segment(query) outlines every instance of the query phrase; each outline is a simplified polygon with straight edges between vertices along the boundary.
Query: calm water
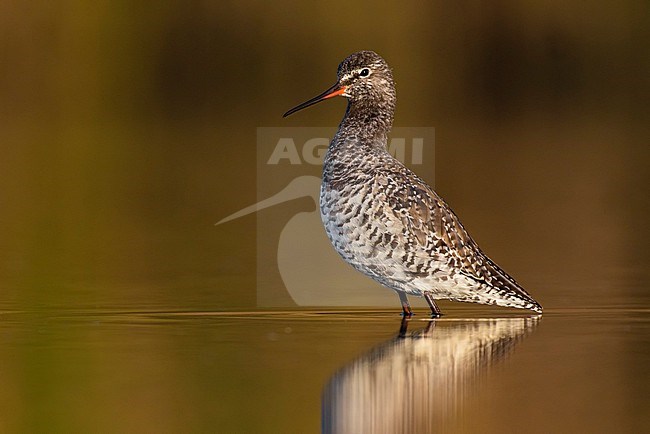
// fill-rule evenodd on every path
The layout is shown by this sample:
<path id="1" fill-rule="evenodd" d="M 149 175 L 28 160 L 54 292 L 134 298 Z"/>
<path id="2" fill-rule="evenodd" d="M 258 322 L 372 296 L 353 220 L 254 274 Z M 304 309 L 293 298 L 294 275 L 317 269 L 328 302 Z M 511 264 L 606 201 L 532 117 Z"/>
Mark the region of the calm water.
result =
<path id="1" fill-rule="evenodd" d="M 423 310 L 402 331 L 397 311 L 133 312 L 117 311 L 3 312 L 0 327 L 1 432 L 261 432 L 294 433 L 328 432 L 345 433 L 374 432 L 398 433 L 435 432 L 641 432 L 650 429 L 648 412 L 650 364 L 648 310 L 642 299 L 634 303 L 605 308 L 548 309 L 542 317 L 521 315 L 519 311 L 477 309 L 460 305 L 444 305 L 447 315 L 436 321 L 427 320 Z"/>

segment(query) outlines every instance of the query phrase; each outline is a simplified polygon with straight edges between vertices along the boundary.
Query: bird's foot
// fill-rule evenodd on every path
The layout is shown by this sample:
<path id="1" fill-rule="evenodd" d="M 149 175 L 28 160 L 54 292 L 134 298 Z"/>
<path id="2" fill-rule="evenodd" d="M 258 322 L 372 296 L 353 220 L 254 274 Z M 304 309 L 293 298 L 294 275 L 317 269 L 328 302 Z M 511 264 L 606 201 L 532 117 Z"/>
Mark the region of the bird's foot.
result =
<path id="1" fill-rule="evenodd" d="M 411 318 L 414 314 L 408 302 L 405 297 L 402 300 L 401 292 L 400 294 L 401 301 L 402 307 L 402 314 L 401 314 L 403 318 Z"/>
<path id="2" fill-rule="evenodd" d="M 428 304 L 430 308 L 431 312 L 431 317 L 434 318 L 438 318 L 442 316 L 442 313 L 440 309 L 437 305 L 433 297 L 430 293 L 426 292 L 425 291 L 424 296 L 424 297 Z"/>

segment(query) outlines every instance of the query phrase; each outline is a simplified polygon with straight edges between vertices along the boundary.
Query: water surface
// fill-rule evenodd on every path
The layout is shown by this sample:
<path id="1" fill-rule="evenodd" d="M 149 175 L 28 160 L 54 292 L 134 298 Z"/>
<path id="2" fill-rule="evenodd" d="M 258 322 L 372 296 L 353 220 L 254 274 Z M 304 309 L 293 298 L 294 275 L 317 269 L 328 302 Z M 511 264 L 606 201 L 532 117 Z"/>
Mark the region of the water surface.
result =
<path id="1" fill-rule="evenodd" d="M 1 432 L 279 432 L 288 433 L 325 432 L 640 432 L 648 429 L 649 324 L 647 307 L 549 309 L 541 318 L 507 310 L 486 310 L 449 304 L 444 318 L 431 322 L 421 310 L 404 331 L 397 311 L 337 311 L 139 312 L 117 311 L 3 312 L 0 327 L 0 375 L 3 386 L 0 392 L 0 406 L 5 409 L 0 425 Z"/>

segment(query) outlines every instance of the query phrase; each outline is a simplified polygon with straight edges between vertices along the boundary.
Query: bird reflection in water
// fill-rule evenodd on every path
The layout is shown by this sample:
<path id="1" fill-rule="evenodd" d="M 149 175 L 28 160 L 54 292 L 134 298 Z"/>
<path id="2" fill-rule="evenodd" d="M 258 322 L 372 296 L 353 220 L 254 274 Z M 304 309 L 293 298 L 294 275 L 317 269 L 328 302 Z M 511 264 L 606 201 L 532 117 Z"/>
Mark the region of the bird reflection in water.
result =
<path id="1" fill-rule="evenodd" d="M 407 326 L 409 321 L 403 319 L 398 336 L 366 353 L 341 369 L 330 380 L 323 391 L 322 416 L 323 433 L 405 433 L 438 432 L 454 422 L 459 417 L 460 405 L 472 382 L 491 366 L 503 358 L 528 334 L 536 327 L 539 317 L 519 318 L 461 320 L 431 320 L 424 329 L 408 333 Z"/>

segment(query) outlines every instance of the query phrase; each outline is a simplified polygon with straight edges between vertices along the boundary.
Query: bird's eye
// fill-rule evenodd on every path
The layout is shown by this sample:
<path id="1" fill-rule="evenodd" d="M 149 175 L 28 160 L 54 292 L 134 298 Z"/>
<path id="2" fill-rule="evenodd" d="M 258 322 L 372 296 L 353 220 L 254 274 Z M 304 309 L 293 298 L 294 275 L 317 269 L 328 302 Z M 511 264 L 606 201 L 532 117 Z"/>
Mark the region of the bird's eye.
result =
<path id="1" fill-rule="evenodd" d="M 359 76 L 362 77 L 366 77 L 370 75 L 370 70 L 368 68 L 364 68 L 360 71 Z"/>

